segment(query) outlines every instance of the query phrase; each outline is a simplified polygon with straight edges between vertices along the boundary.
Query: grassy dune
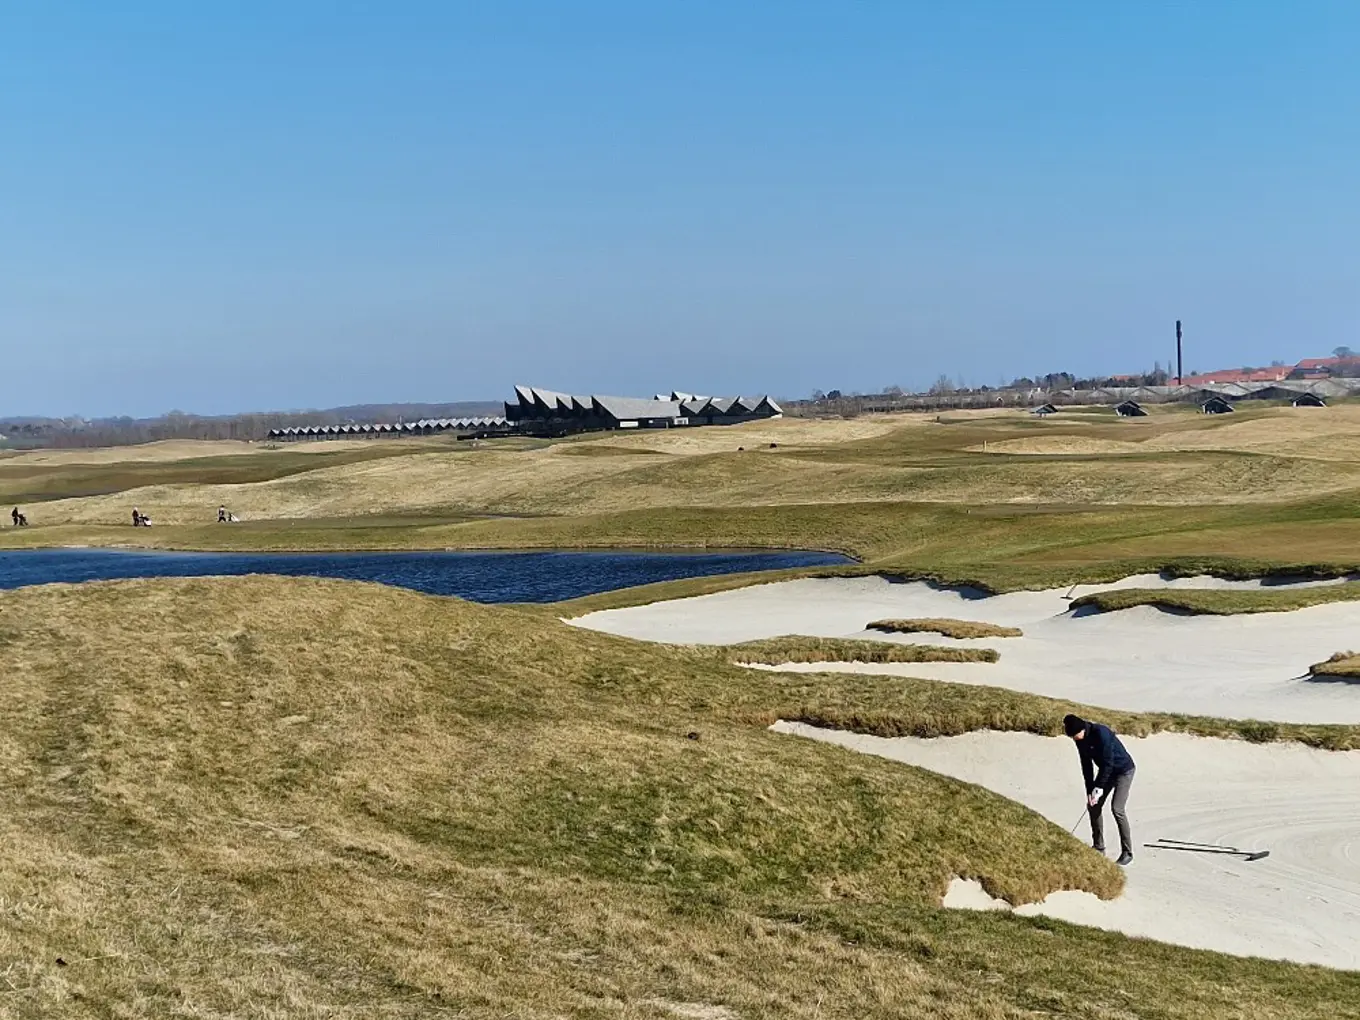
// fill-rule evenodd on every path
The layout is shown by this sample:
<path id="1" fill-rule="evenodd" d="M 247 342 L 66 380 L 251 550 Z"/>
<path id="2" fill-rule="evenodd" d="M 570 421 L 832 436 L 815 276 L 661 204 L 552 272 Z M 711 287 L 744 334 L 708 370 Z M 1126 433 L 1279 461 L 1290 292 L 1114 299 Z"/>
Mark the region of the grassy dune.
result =
<path id="1" fill-rule="evenodd" d="M 1138 606 L 1151 606 L 1168 611 L 1196 615 L 1229 615 L 1291 611 L 1330 603 L 1360 600 L 1360 584 L 1346 584 L 1285 590 L 1190 590 L 1124 589 L 1093 593 L 1075 598 L 1072 602 L 1073 609 L 1089 607 L 1105 612 L 1117 611 Z"/>
<path id="2" fill-rule="evenodd" d="M 0 935 L 6 1015 L 54 1017 L 135 1015 L 341 1017 L 806 1016 L 1002 1018 L 1028 1015 L 1297 1018 L 1346 1015 L 1360 997 L 1360 975 L 1183 950 L 1044 920 L 948 913 L 934 908 L 950 874 L 976 876 L 994 894 L 1021 902 L 1067 886 L 1110 896 L 1121 887 L 1118 869 L 1024 808 L 979 789 L 910 767 L 771 734 L 762 727 L 776 716 L 861 712 L 920 726 L 964 694 L 945 685 L 756 673 L 717 661 L 711 651 L 643 644 L 567 627 L 525 610 L 483 607 L 367 585 L 257 577 L 50 586 L 0 594 L 0 663 L 10 696 L 0 703 Z M 1056 720 L 1059 704 L 1011 694 L 1014 721 Z"/>
<path id="3" fill-rule="evenodd" d="M 1024 636 L 1020 628 L 995 625 L 990 623 L 942 618 L 919 618 L 915 619 L 885 619 L 873 621 L 866 625 L 866 629 L 890 633 L 937 633 L 954 639 L 974 639 L 996 637 L 1003 638 Z"/>
<path id="4" fill-rule="evenodd" d="M 893 643 L 881 641 L 787 635 L 773 638 L 754 640 L 724 647 L 728 661 L 741 664 L 765 664 L 843 662 L 877 663 L 898 662 L 914 663 L 929 662 L 996 662 L 999 654 L 990 649 L 954 648 L 928 645 Z"/>

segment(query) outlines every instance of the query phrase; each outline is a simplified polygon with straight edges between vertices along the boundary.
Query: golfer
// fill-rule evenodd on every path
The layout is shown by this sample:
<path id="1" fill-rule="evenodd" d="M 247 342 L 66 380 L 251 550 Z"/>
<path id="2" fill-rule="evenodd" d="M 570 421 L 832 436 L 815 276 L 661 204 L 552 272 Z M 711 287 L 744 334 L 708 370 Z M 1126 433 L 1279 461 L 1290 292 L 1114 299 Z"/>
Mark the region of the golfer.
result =
<path id="1" fill-rule="evenodd" d="M 1103 853 L 1105 849 L 1102 812 L 1105 801 L 1109 800 L 1120 838 L 1121 853 L 1117 861 L 1118 865 L 1128 865 L 1133 859 L 1133 842 L 1125 809 L 1135 772 L 1135 763 L 1122 743 L 1109 727 L 1069 714 L 1064 717 L 1064 731 L 1077 745 L 1084 777 L 1094 849 Z"/>

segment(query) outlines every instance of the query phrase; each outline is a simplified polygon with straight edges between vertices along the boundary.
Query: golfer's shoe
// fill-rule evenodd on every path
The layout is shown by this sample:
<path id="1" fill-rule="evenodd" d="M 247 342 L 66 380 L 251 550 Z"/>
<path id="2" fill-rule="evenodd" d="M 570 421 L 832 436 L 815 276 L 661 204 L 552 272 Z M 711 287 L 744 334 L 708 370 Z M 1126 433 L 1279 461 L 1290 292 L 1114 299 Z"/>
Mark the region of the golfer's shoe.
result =
<path id="1" fill-rule="evenodd" d="M 1102 854 L 1106 852 L 1106 847 L 1102 844 L 1093 844 L 1093 849 L 1098 852 L 1102 853 Z"/>
<path id="2" fill-rule="evenodd" d="M 1133 859 L 1132 851 L 1124 850 L 1116 862 L 1118 865 L 1125 866 L 1129 865 Z"/>

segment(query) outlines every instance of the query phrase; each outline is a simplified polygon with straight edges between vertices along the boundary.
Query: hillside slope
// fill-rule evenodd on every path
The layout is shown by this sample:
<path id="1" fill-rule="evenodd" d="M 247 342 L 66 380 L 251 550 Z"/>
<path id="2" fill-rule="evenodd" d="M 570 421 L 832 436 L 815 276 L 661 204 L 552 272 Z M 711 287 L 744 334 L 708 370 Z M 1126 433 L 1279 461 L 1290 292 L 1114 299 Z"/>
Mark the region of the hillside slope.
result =
<path id="1" fill-rule="evenodd" d="M 20 1016 L 174 1015 L 187 1017 L 796 1016 L 1012 1017 L 1043 1011 L 1068 1015 L 1189 1017 L 1355 1015 L 1360 977 L 1177 950 L 1023 918 L 956 916 L 934 907 L 951 874 L 978 877 L 992 894 L 1023 902 L 1062 887 L 1117 894 L 1119 872 L 1034 814 L 980 789 L 915 769 L 785 739 L 764 730 L 784 683 L 719 662 L 710 651 L 645 645 L 569 628 L 541 615 L 341 582 L 253 577 L 56 586 L 0 593 L 0 666 L 9 696 L 0 703 L 0 945 L 8 987 L 1 1010 Z M 853 698 L 854 679 L 816 678 L 803 697 Z"/>

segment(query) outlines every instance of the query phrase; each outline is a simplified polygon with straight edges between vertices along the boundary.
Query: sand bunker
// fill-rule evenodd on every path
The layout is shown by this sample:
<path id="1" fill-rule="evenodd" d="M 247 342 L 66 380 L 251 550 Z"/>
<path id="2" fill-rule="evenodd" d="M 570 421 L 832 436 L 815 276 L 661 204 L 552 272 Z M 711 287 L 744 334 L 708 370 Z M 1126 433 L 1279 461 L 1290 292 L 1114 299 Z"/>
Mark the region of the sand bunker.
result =
<path id="1" fill-rule="evenodd" d="M 1354 644 L 1360 629 L 1360 602 L 1329 604 L 1292 612 L 1225 617 L 1171 615 L 1148 606 L 1096 615 L 1074 615 L 1065 596 L 1124 587 L 1252 588 L 1261 584 L 1205 578 L 1169 580 L 1146 574 L 1111 584 L 981 597 L 981 593 L 938 588 L 922 582 L 892 583 L 880 577 L 798 580 L 637 607 L 597 612 L 572 621 L 576 625 L 640 639 L 681 643 L 727 644 L 788 634 L 884 640 L 911 640 L 914 635 L 888 635 L 864 629 L 869 622 L 884 618 L 946 617 L 1022 628 L 1024 637 L 1003 639 L 934 639 L 935 643 L 998 649 L 999 663 L 819 664 L 776 667 L 796 671 L 848 671 L 921 677 L 1010 688 L 1109 708 L 1307 723 L 1360 723 L 1360 685 L 1315 683 L 1302 678 L 1310 665 Z"/>
<path id="2" fill-rule="evenodd" d="M 1087 893 L 1061 892 L 1019 910 L 1199 948 L 1360 970 L 1360 817 L 1353 808 L 1354 792 L 1360 788 L 1360 752 L 1325 752 L 1288 744 L 1260 745 L 1163 733 L 1144 739 L 1125 738 L 1139 767 L 1128 809 L 1138 845 L 1124 896 L 1104 902 Z M 1024 804 L 1067 830 L 1082 811 L 1082 791 L 1077 755 L 1070 741 L 1018 733 L 982 732 L 935 740 L 878 738 L 779 722 L 774 728 L 920 766 L 980 785 Z M 1250 863 L 1234 857 L 1144 849 L 1142 843 L 1165 837 L 1272 851 L 1268 858 Z M 995 905 L 976 883 L 955 882 L 945 904 L 979 908 Z M 1107 840 L 1113 851 L 1118 839 L 1107 816 Z M 1084 821 L 1077 835 L 1088 836 Z"/>

